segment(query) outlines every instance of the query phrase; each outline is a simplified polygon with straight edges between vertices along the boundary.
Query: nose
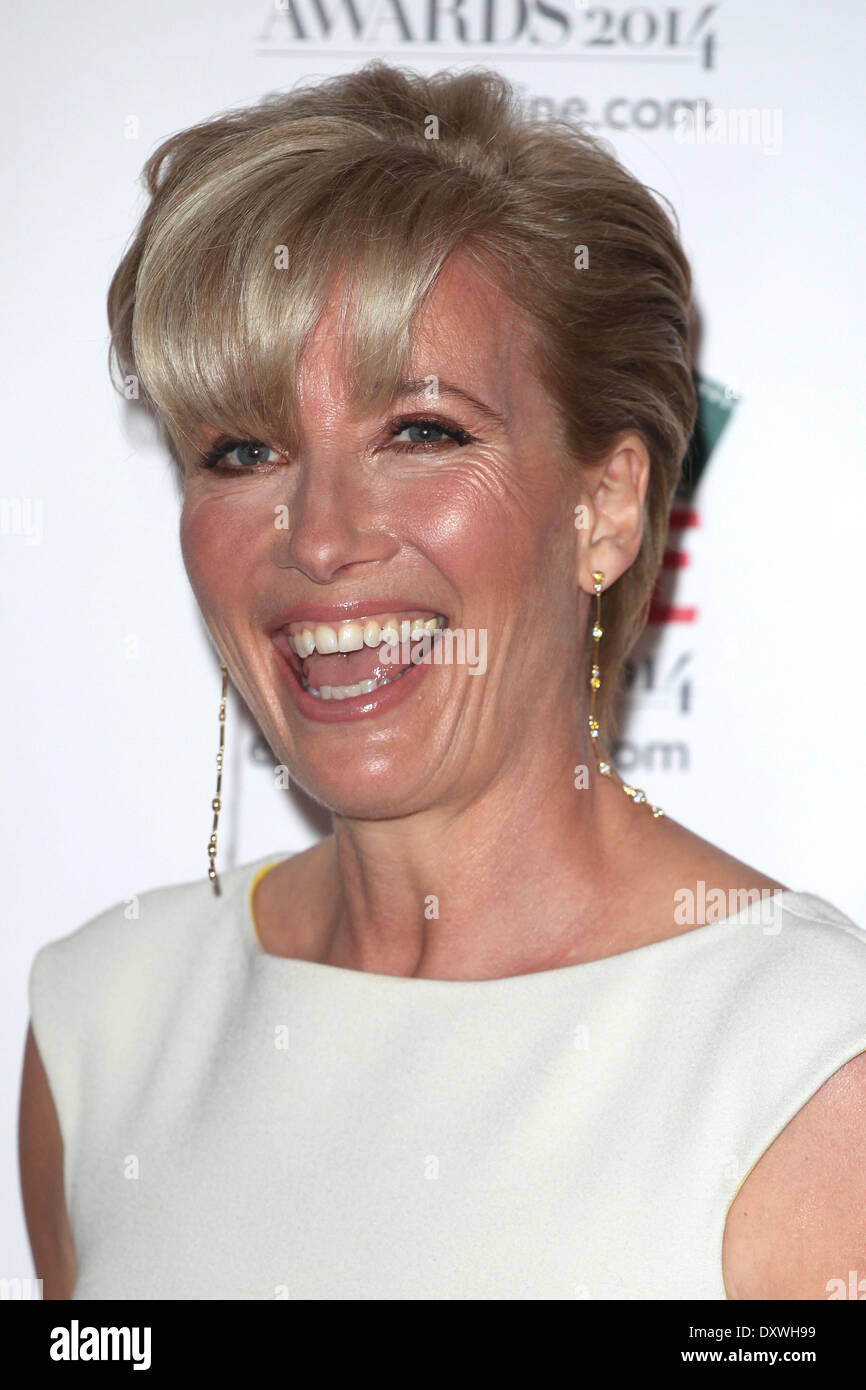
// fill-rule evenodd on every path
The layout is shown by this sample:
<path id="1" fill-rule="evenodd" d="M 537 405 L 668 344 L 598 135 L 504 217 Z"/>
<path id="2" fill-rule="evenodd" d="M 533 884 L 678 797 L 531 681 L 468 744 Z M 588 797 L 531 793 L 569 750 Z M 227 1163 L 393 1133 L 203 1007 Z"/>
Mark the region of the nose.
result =
<path id="1" fill-rule="evenodd" d="M 331 454 L 327 457 L 297 460 L 294 488 L 276 524 L 278 528 L 272 550 L 272 558 L 279 568 L 297 568 L 314 583 L 327 584 L 346 566 L 386 559 L 396 551 L 399 543 L 385 525 L 361 475 L 361 466 L 356 459 L 339 460 Z"/>

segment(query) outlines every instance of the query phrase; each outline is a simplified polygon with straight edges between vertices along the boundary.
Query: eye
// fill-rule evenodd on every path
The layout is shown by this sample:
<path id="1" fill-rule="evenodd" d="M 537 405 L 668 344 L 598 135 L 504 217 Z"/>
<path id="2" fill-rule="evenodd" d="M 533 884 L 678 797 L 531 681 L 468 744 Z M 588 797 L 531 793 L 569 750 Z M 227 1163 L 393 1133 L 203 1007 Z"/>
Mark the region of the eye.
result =
<path id="1" fill-rule="evenodd" d="M 242 471 L 253 468 L 261 464 L 273 462 L 280 457 L 278 451 L 263 443 L 253 440 L 230 440 L 217 446 L 202 456 L 202 466 L 220 471 Z M 233 455 L 237 456 L 235 462 L 227 462 Z M 270 459 L 269 455 L 276 456 Z"/>
<path id="2" fill-rule="evenodd" d="M 392 423 L 391 429 L 392 439 L 399 441 L 401 435 L 407 435 L 407 439 L 396 444 L 397 449 L 410 449 L 440 444 L 449 437 L 461 446 L 473 442 L 473 436 L 458 426 L 423 417 L 405 417 Z"/>

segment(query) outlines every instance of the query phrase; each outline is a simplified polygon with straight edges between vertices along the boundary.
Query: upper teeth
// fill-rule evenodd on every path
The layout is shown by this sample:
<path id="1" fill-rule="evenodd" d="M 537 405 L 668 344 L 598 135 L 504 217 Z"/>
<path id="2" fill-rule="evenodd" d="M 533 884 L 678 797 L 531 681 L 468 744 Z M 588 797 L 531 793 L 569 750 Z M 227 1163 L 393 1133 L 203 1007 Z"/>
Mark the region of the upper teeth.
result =
<path id="1" fill-rule="evenodd" d="M 375 619 L 345 621 L 336 625 L 320 624 L 303 628 L 297 632 L 289 634 L 289 642 L 294 652 L 303 659 L 315 652 L 327 654 L 360 650 L 364 647 L 376 647 L 385 642 L 393 644 L 406 640 L 417 640 L 435 631 L 447 621 L 440 615 L 425 619 L 399 619 L 394 616 L 386 617 L 381 624 Z"/>

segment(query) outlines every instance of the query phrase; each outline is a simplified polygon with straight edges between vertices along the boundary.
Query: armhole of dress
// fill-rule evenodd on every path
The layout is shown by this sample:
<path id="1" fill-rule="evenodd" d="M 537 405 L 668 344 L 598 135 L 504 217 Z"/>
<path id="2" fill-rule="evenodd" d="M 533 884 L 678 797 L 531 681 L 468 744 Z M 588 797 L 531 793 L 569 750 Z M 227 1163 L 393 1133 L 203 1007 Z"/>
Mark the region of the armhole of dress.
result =
<path id="1" fill-rule="evenodd" d="M 58 1073 L 58 1063 L 52 1031 L 54 1018 L 51 995 L 55 992 L 53 979 L 49 977 L 47 984 L 48 999 L 42 996 L 46 987 L 44 976 L 46 969 L 51 972 L 53 942 L 47 942 L 37 951 L 29 972 L 27 993 L 28 999 L 29 1025 L 54 1109 L 61 1142 L 61 1177 L 63 1197 L 67 1218 L 71 1226 L 70 1175 L 70 1147 L 69 1118 L 66 1105 L 65 1083 Z"/>
<path id="2" fill-rule="evenodd" d="M 725 1301 L 740 1301 L 730 1299 L 724 1275 L 724 1250 L 728 1219 L 733 1205 L 745 1183 L 778 1138 L 791 1122 L 819 1092 L 825 1083 L 850 1062 L 866 1052 L 866 1043 L 850 1053 L 846 1048 L 842 1059 L 834 1062 L 828 1071 L 823 1072 L 822 1079 L 817 1082 L 806 1097 L 791 1111 L 788 1117 L 767 1142 L 741 1179 L 734 1193 L 727 1204 L 723 1218 L 719 1257 L 720 1262 L 719 1270 Z"/>

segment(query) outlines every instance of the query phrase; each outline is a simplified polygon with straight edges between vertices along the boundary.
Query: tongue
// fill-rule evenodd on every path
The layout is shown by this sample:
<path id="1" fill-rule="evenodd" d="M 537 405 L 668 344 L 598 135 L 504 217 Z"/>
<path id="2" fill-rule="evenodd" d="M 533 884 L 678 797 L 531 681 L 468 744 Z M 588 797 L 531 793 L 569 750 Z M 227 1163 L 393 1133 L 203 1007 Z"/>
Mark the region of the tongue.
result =
<path id="1" fill-rule="evenodd" d="M 389 646 L 390 660 L 384 661 L 381 654 L 387 649 L 381 645 L 373 648 L 365 646 L 358 650 L 345 653 L 322 654 L 315 652 L 303 660 L 302 667 L 306 681 L 318 690 L 323 686 L 352 685 L 365 680 L 393 677 L 410 665 L 414 656 L 416 661 L 432 648 L 433 638 L 429 633 L 424 639 L 420 634 L 400 641 L 398 649 Z M 400 615 L 400 620 L 430 619 L 432 613 L 413 610 Z"/>
<path id="2" fill-rule="evenodd" d="M 411 661 L 411 656 L 418 643 L 414 638 L 407 645 L 406 652 L 410 659 L 408 663 L 404 663 L 402 645 L 396 661 L 383 662 L 380 654 L 382 649 L 365 647 L 359 650 L 346 653 L 320 654 L 315 652 L 304 660 L 303 668 L 306 679 L 316 690 L 325 685 L 351 685 L 365 680 L 396 676 Z"/>

